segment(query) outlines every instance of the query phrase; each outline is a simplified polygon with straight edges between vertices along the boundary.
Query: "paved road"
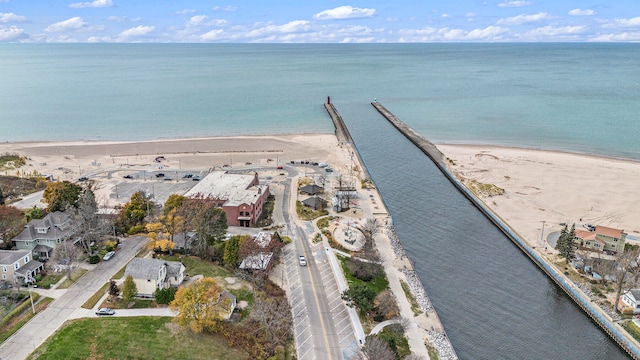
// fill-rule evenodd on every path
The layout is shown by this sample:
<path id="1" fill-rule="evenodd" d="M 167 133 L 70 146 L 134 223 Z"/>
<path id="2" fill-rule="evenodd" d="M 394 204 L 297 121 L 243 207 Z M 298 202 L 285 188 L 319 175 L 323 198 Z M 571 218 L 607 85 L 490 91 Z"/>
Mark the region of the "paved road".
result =
<path id="1" fill-rule="evenodd" d="M 345 358 L 345 353 L 355 342 L 355 337 L 346 306 L 340 296 L 340 292 L 322 244 L 311 245 L 308 240 L 313 232 L 314 228 L 309 222 L 298 222 L 290 211 L 295 208 L 295 188 L 291 189 L 289 184 L 285 184 L 282 209 L 284 219 L 289 226 L 289 235 L 294 239 L 293 247 L 289 247 L 285 250 L 284 261 L 290 292 L 290 299 L 294 320 L 294 330 L 298 359 L 304 360 L 319 359 L 337 360 Z M 307 267 L 299 266 L 298 260 L 299 255 L 305 255 L 307 262 Z M 295 177 L 292 182 L 297 182 Z"/>
<path id="2" fill-rule="evenodd" d="M 122 241 L 121 248 L 110 261 L 98 264 L 94 270 L 88 272 L 61 296 L 52 302 L 45 310 L 38 314 L 11 337 L 0 346 L 0 359 L 24 359 L 58 329 L 67 319 L 71 318 L 75 311 L 80 311 L 81 306 L 117 272 L 137 254 L 142 248 L 146 238 L 140 237 L 132 237 Z"/>

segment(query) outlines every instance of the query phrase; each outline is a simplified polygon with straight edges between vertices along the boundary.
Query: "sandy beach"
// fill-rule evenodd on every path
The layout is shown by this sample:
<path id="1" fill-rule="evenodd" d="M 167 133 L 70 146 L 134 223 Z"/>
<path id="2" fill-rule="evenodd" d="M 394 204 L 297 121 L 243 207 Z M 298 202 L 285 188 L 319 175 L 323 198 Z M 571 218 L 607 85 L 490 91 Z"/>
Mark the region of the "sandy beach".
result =
<path id="1" fill-rule="evenodd" d="M 587 223 L 623 229 L 630 235 L 629 240 L 640 239 L 640 222 L 637 214 L 640 203 L 640 195 L 637 191 L 637 185 L 640 178 L 640 162 L 562 152 L 491 146 L 441 144 L 436 146 L 448 157 L 450 170 L 462 181 L 474 180 L 480 183 L 491 184 L 505 190 L 502 195 L 485 196 L 481 199 L 511 226 L 519 235 L 533 246 L 545 247 L 542 234 L 543 220 L 545 238 L 551 231 L 559 231 L 562 223 L 581 225 Z"/>
<path id="2" fill-rule="evenodd" d="M 205 172 L 212 169 L 260 169 L 261 175 L 273 175 L 277 173 L 277 166 L 294 160 L 325 161 L 336 168 L 349 166 L 349 151 L 339 145 L 334 134 L 296 134 L 292 135 L 219 137 L 117 142 L 100 141 L 46 142 L 21 142 L 0 144 L 0 153 L 17 153 L 28 158 L 26 166 L 21 168 L 22 172 L 30 174 L 34 172 L 52 176 L 56 180 L 76 181 L 84 175 L 97 183 L 96 197 L 101 205 L 109 207 L 125 202 L 127 198 L 122 196 L 117 200 L 112 196 L 113 186 L 126 181 L 122 175 L 136 171 L 163 171 L 169 174 L 173 171 Z M 16 171 L 7 171 L 7 175 L 15 175 Z M 155 161 L 158 156 L 164 157 L 160 162 Z"/>

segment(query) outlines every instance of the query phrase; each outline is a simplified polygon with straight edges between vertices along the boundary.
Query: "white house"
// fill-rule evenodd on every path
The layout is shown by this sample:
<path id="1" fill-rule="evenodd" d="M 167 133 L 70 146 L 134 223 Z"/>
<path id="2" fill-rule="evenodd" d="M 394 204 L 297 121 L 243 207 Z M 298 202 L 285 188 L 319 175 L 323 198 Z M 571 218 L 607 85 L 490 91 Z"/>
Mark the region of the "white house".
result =
<path id="1" fill-rule="evenodd" d="M 158 259 L 144 258 L 134 258 L 127 266 L 125 272 L 125 278 L 131 275 L 136 285 L 138 293 L 137 295 L 141 297 L 153 297 L 156 290 L 169 288 L 170 286 L 177 287 L 183 282 L 186 268 L 181 262 L 166 261 Z"/>
<path id="2" fill-rule="evenodd" d="M 632 289 L 627 291 L 622 294 L 619 301 L 617 305 L 618 310 L 624 313 L 640 314 L 640 289 Z"/>

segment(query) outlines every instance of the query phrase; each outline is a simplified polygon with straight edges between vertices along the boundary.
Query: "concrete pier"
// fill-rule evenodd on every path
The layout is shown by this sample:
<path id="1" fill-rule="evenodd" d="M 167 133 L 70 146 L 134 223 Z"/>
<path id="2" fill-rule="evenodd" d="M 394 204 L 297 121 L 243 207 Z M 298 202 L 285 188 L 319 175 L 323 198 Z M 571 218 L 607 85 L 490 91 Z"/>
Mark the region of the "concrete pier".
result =
<path id="1" fill-rule="evenodd" d="M 336 137 L 340 143 L 344 143 L 352 145 L 354 149 L 354 153 L 352 155 L 357 157 L 358 163 L 363 164 L 362 169 L 363 179 L 371 180 L 370 175 L 364 164 L 355 144 L 341 116 L 335 108 L 333 104 L 327 101 L 324 105 L 326 109 L 334 124 Z"/>
<path id="2" fill-rule="evenodd" d="M 572 298 L 579 307 L 583 309 L 590 318 L 597 324 L 629 355 L 634 359 L 640 359 L 640 343 L 631 336 L 618 324 L 614 322 L 612 318 L 596 305 L 592 303 L 590 298 L 585 294 L 569 279 L 555 268 L 518 236 L 514 230 L 460 182 L 455 177 L 447 168 L 445 156 L 438 150 L 436 146 L 399 119 L 378 102 L 371 102 L 372 106 L 408 139 L 430 158 L 450 182 L 466 197 L 519 248 L 551 279 Z"/>

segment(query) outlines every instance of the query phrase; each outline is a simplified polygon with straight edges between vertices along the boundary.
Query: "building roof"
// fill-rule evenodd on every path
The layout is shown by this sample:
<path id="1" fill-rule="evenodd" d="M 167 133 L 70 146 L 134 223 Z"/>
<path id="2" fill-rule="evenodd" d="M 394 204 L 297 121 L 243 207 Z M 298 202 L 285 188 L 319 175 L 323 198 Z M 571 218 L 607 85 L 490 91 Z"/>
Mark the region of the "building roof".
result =
<path id="1" fill-rule="evenodd" d="M 16 273 L 26 276 L 28 272 L 30 272 L 44 266 L 44 264 L 36 260 L 34 260 L 30 261 L 21 267 L 17 270 L 16 269 Z"/>
<path id="2" fill-rule="evenodd" d="M 15 263 L 17 261 L 31 253 L 31 251 L 29 250 L 0 250 L 0 265 L 11 265 Z"/>
<path id="3" fill-rule="evenodd" d="M 636 302 L 640 301 L 640 289 L 632 289 L 628 291 L 634 298 Z"/>
<path id="4" fill-rule="evenodd" d="M 167 274 L 169 273 L 169 269 L 174 269 L 175 266 L 182 266 L 181 262 L 175 262 L 149 258 L 134 258 L 127 266 L 125 272 L 125 277 L 131 275 L 135 279 L 156 279 L 160 270 L 163 266 L 167 266 Z"/>
<path id="5" fill-rule="evenodd" d="M 324 188 L 315 184 L 309 184 L 311 185 L 307 185 L 300 188 L 300 192 L 304 192 L 310 194 L 310 195 L 314 195 L 318 193 L 321 193 L 324 189 Z"/>
<path id="6" fill-rule="evenodd" d="M 621 239 L 623 235 L 623 230 L 602 226 L 596 226 L 595 234 L 611 237 Z"/>
<path id="7" fill-rule="evenodd" d="M 273 233 L 269 232 L 262 232 L 262 231 L 253 237 L 253 241 L 261 248 L 265 248 L 270 244 L 273 239 Z"/>
<path id="8" fill-rule="evenodd" d="M 60 212 L 55 212 L 46 215 L 43 219 L 34 219 L 27 224 L 22 232 L 12 239 L 14 241 L 32 241 L 38 239 L 48 239 L 55 240 L 64 238 L 71 234 L 73 230 L 71 224 L 71 218 L 67 214 Z M 39 233 L 35 230 L 38 228 L 45 228 L 47 229 L 46 233 Z"/>
<path id="9" fill-rule="evenodd" d="M 198 182 L 195 186 L 185 193 L 186 197 L 202 196 L 225 201 L 224 205 L 229 206 L 237 206 L 243 204 L 252 204 L 256 202 L 265 191 L 268 191 L 268 187 L 264 185 L 252 185 L 257 178 L 257 174 L 250 175 L 238 174 L 232 174 L 222 171 L 213 171 Z"/>
<path id="10" fill-rule="evenodd" d="M 176 262 L 170 261 L 172 262 L 165 262 L 167 266 L 167 276 L 172 277 L 178 277 L 182 271 L 181 271 L 184 266 L 181 262 Z"/>
<path id="11" fill-rule="evenodd" d="M 250 255 L 243 259 L 239 267 L 240 269 L 251 270 L 265 270 L 267 269 L 273 255 L 273 252 L 261 252 L 261 253 Z"/>
<path id="12" fill-rule="evenodd" d="M 575 235 L 583 240 L 595 240 L 596 236 L 597 235 L 593 232 L 585 230 L 577 229 L 575 231 Z"/>
<path id="13" fill-rule="evenodd" d="M 309 207 L 316 209 L 319 207 L 323 206 L 327 203 L 326 202 L 325 200 L 317 196 L 312 196 L 302 201 L 303 204 Z"/>

